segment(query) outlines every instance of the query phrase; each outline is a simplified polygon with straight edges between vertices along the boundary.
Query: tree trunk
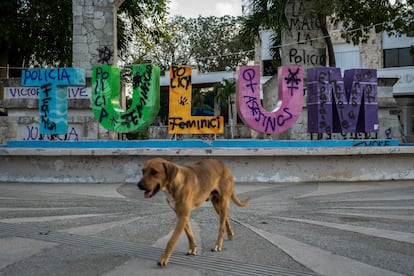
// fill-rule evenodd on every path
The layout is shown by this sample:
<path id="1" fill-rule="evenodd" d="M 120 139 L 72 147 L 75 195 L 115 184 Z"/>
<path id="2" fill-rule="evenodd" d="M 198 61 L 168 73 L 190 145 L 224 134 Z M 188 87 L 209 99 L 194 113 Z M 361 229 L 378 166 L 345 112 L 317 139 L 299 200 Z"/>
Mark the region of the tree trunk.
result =
<path id="1" fill-rule="evenodd" d="M 0 80 L 2 79 L 6 79 L 7 77 L 7 69 L 9 52 L 7 47 L 0 47 Z"/>
<path id="2" fill-rule="evenodd" d="M 228 114 L 230 129 L 231 139 L 234 139 L 234 130 L 235 126 L 233 110 L 233 99 L 232 101 L 233 96 L 231 93 L 228 97 Z"/>
<path id="3" fill-rule="evenodd" d="M 320 23 L 320 27 L 324 36 L 324 37 L 326 44 L 328 53 L 329 67 L 334 67 L 336 66 L 336 62 L 335 57 L 333 46 L 331 38 L 327 28 L 326 20 L 326 16 L 324 14 L 318 13 L 318 18 Z"/>

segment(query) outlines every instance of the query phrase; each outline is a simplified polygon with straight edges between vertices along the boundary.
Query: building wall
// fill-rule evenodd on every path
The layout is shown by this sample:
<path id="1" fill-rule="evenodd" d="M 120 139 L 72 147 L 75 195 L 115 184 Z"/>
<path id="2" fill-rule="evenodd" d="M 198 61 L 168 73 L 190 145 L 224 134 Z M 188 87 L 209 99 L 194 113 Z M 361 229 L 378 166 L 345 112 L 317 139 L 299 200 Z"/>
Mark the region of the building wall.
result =
<path id="1" fill-rule="evenodd" d="M 383 49 L 403 48 L 409 47 L 413 45 L 414 45 L 414 38 L 413 36 L 409 37 L 405 35 L 397 36 L 391 36 L 383 32 L 382 37 L 383 45 Z"/>
<path id="2" fill-rule="evenodd" d="M 335 55 L 337 56 L 343 53 L 347 53 L 352 52 L 352 55 L 347 57 L 350 59 L 360 60 L 360 68 L 372 68 L 374 69 L 383 68 L 383 48 L 382 35 L 381 33 L 377 34 L 372 29 L 370 35 L 366 43 L 362 43 L 358 45 L 354 45 L 351 43 L 347 43 L 344 39 L 340 37 L 340 33 L 339 30 L 332 29 L 331 32 L 331 38 L 334 45 Z M 336 60 L 336 66 L 342 69 L 342 70 L 349 69 L 346 63 L 350 61 L 347 60 Z"/>

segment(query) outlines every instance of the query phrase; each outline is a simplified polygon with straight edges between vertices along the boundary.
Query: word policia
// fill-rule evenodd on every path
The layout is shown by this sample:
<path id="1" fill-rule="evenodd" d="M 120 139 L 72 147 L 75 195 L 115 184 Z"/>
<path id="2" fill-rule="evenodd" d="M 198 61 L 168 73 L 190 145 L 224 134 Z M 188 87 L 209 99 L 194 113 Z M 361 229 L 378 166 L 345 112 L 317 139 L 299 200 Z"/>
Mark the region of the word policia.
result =
<path id="1" fill-rule="evenodd" d="M 335 133 L 378 132 L 377 72 L 373 69 L 359 69 L 345 70 L 343 79 L 339 68 L 321 67 L 308 69 L 307 97 L 308 133 Z M 132 103 L 127 110 L 123 110 L 119 102 L 120 90 L 120 68 L 112 66 L 103 65 L 92 67 L 92 82 L 91 103 L 94 116 L 104 128 L 121 133 L 138 132 L 146 129 L 155 121 L 160 108 L 160 68 L 153 65 L 133 65 L 132 70 Z M 260 71 L 258 66 L 245 66 L 238 69 L 236 77 L 237 114 L 247 126 L 261 133 L 276 134 L 285 131 L 294 125 L 302 113 L 304 97 L 304 75 L 303 68 L 298 66 L 283 66 L 278 69 L 278 99 L 276 109 L 270 112 L 262 107 L 260 95 Z M 68 108 L 67 104 L 68 86 L 85 86 L 86 70 L 78 68 L 57 68 L 55 69 L 27 69 L 22 72 L 22 86 L 33 86 L 39 88 L 39 130 L 42 135 L 66 134 L 68 129 L 67 118 Z M 191 78 L 192 74 L 191 67 L 185 66 L 172 66 L 170 72 L 168 133 L 173 134 L 222 134 L 224 130 L 224 120 L 222 116 L 191 116 L 192 88 Z"/>

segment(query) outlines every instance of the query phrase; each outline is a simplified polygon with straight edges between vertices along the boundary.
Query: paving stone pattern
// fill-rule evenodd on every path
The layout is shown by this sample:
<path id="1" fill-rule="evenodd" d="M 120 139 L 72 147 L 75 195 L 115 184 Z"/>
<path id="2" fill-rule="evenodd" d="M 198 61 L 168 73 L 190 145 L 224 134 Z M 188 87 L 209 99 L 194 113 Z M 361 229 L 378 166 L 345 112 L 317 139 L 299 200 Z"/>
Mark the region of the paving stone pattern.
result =
<path id="1" fill-rule="evenodd" d="M 218 224 L 217 217 L 209 202 L 192 212 L 191 222 L 198 244 L 199 256 L 186 256 L 187 240 L 183 234 L 177 245 L 170 263 L 166 268 L 160 268 L 155 264 L 175 226 L 175 215 L 165 202 L 165 197 L 162 193 L 147 201 L 134 184 L 48 184 L 0 183 L 0 275 L 414 275 L 414 183 L 406 181 L 393 182 L 280 184 L 276 183 L 236 183 L 236 190 L 241 198 L 252 196 L 252 203 L 246 208 L 239 208 L 231 203 L 230 214 L 236 237 L 231 241 L 225 240 L 223 251 L 218 253 L 209 251 L 216 239 Z"/>

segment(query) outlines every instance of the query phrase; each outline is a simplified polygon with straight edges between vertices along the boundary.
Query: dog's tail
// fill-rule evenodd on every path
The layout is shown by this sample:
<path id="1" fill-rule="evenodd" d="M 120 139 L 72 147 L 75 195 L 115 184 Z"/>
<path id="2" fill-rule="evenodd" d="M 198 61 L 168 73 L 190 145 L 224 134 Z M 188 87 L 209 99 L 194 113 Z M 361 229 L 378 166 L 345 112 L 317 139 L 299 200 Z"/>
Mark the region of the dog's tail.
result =
<path id="1" fill-rule="evenodd" d="M 231 198 L 236 205 L 240 207 L 246 207 L 250 202 L 251 198 L 249 197 L 244 201 L 242 201 L 240 200 L 234 190 L 231 196 Z"/>

